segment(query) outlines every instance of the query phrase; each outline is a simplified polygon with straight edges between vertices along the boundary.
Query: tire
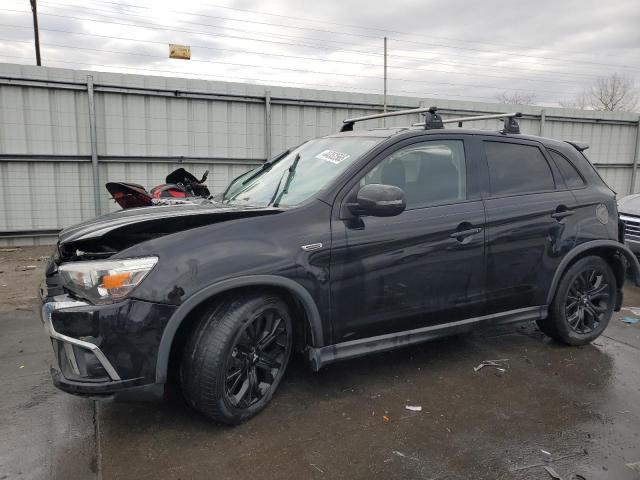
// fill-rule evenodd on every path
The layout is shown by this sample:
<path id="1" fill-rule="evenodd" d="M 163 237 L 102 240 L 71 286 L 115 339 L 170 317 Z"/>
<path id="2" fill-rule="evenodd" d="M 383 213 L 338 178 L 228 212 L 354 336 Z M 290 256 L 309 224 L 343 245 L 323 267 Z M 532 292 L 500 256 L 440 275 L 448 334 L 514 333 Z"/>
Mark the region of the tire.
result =
<path id="1" fill-rule="evenodd" d="M 268 294 L 242 294 L 217 303 L 204 313 L 186 344 L 180 370 L 180 379 L 184 396 L 190 405 L 214 421 L 232 425 L 241 423 L 260 412 L 269 402 L 283 377 L 292 349 L 292 325 L 288 307 L 280 297 Z"/>
<path id="2" fill-rule="evenodd" d="M 600 257 L 594 256 L 588 256 L 578 260 L 564 273 L 559 283 L 547 318 L 537 321 L 539 328 L 546 334 L 556 340 L 569 345 L 585 345 L 596 339 L 604 330 L 607 326 L 613 313 L 617 286 L 614 273 L 606 261 Z"/>

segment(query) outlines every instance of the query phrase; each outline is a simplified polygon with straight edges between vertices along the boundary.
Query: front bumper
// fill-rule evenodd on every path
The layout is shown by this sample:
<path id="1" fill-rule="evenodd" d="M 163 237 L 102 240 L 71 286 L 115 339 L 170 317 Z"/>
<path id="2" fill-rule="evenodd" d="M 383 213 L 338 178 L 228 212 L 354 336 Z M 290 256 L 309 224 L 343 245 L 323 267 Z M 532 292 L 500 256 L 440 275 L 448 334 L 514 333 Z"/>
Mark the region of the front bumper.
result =
<path id="1" fill-rule="evenodd" d="M 624 242 L 635 255 L 640 255 L 640 217 L 637 217 L 620 212 L 619 220 L 624 226 Z"/>
<path id="2" fill-rule="evenodd" d="M 629 248 L 635 255 L 640 256 L 640 241 L 638 240 L 631 239 L 627 237 L 626 239 L 625 237 L 625 243 Z"/>
<path id="3" fill-rule="evenodd" d="M 56 361 L 52 374 L 55 386 L 64 391 L 78 395 L 99 397 L 112 396 L 138 398 L 156 397 L 161 394 L 162 385 L 156 385 L 155 378 L 158 347 L 166 324 L 176 307 L 133 299 L 110 305 L 94 305 L 63 295 L 43 299 L 42 319 L 46 331 L 51 339 Z"/>

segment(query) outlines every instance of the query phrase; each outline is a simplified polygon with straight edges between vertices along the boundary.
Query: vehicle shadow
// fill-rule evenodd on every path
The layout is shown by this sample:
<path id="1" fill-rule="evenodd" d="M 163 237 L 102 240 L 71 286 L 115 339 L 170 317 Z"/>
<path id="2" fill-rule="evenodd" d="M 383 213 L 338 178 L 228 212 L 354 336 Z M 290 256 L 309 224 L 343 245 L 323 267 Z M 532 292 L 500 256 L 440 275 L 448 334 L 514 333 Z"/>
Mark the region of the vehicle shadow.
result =
<path id="1" fill-rule="evenodd" d="M 391 391 L 397 396 L 410 398 L 412 389 L 421 391 L 431 383 L 446 380 L 455 384 L 469 377 L 484 375 L 488 370 L 493 376 L 506 377 L 516 364 L 534 369 L 550 366 L 559 359 L 563 360 L 564 366 L 587 359 L 597 366 L 598 374 L 589 379 L 589 385 L 596 387 L 607 380 L 605 371 L 611 371 L 612 363 L 608 355 L 594 345 L 575 348 L 559 344 L 546 337 L 533 324 L 496 327 L 477 332 L 452 336 L 392 351 L 340 362 L 325 367 L 318 372 L 313 372 L 300 355 L 293 356 L 281 386 L 264 414 L 247 423 L 263 422 L 256 419 L 282 414 L 284 409 L 287 417 L 327 402 L 336 402 L 358 395 L 373 399 Z M 192 409 L 183 399 L 178 386 L 172 385 L 168 389 L 165 401 L 156 403 L 136 402 L 128 403 L 106 402 L 101 405 L 101 414 L 105 420 L 110 417 L 110 422 L 129 424 L 128 417 L 133 416 L 138 424 L 168 421 L 174 425 L 179 422 L 208 431 L 227 430 L 229 427 L 212 422 Z M 488 367 L 485 372 L 475 372 L 473 368 L 483 361 L 509 357 L 504 372 Z M 573 374 L 562 381 L 579 384 L 584 379 Z"/>
<path id="2" fill-rule="evenodd" d="M 99 403 L 98 414 L 104 477 L 147 478 L 192 478 L 213 464 L 222 478 L 243 478 L 265 463 L 278 466 L 263 478 L 307 478 L 310 464 L 322 465 L 322 470 L 342 478 L 369 478 L 352 461 L 365 455 L 379 470 L 380 478 L 412 478 L 437 473 L 442 464 L 466 477 L 480 460 L 504 473 L 504 451 L 522 445 L 517 458 L 526 463 L 533 444 L 557 442 L 558 431 L 563 433 L 558 449 L 569 452 L 581 451 L 585 437 L 583 425 L 604 423 L 596 404 L 607 401 L 614 363 L 613 356 L 595 344 L 574 349 L 552 342 L 531 325 L 510 326 L 446 338 L 390 352 L 333 364 L 314 374 L 300 358 L 295 358 L 271 404 L 259 415 L 237 427 L 220 426 L 191 409 L 174 390 L 168 401 L 157 403 Z M 390 459 L 390 449 L 413 451 L 420 463 L 404 462 L 401 470 Z M 504 372 L 490 366 L 474 371 L 483 360 L 506 359 Z M 423 407 L 421 413 L 407 410 L 406 405 Z"/>

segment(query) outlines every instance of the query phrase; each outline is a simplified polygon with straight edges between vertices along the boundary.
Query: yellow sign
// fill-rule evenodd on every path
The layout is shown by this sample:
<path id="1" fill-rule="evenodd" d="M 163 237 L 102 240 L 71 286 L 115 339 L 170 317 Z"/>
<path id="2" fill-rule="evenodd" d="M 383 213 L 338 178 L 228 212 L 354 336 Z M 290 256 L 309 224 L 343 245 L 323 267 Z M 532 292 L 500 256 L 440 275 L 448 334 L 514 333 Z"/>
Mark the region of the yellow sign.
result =
<path id="1" fill-rule="evenodd" d="M 190 60 L 191 54 L 190 46 L 181 45 L 175 44 L 169 44 L 169 58 L 182 59 Z"/>

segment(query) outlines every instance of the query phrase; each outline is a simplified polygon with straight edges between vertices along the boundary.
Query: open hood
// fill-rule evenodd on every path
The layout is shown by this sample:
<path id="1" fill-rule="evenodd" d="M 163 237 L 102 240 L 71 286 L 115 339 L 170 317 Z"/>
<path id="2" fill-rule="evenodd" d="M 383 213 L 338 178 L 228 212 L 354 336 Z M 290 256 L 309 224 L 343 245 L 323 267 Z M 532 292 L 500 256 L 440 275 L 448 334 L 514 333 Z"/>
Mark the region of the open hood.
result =
<path id="1" fill-rule="evenodd" d="M 85 260 L 92 258 L 105 258 L 138 243 L 165 235 L 224 221 L 279 213 L 283 209 L 217 204 L 213 202 L 199 205 L 171 205 L 146 207 L 122 210 L 95 218 L 65 229 L 59 235 L 59 248 L 62 261 Z"/>

